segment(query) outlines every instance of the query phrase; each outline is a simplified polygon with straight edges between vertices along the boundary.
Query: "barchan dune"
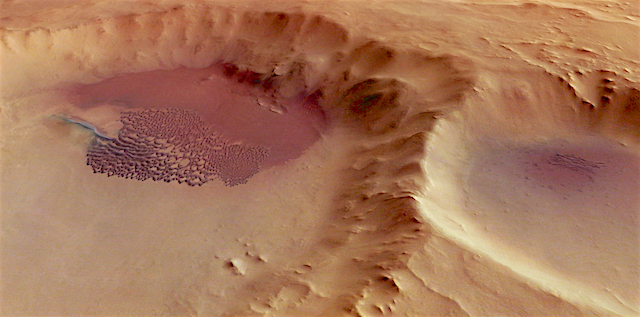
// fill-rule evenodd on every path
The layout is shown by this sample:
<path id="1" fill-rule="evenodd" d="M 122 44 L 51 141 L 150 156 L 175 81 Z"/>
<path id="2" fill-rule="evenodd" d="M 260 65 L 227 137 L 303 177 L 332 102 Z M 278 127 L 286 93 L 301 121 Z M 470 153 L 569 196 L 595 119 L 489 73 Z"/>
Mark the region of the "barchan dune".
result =
<path id="1" fill-rule="evenodd" d="M 242 1 L 7 1 L 0 2 L 0 87 L 1 91 L 0 178 L 0 315 L 9 316 L 640 316 L 640 163 L 639 8 L 633 1 L 465 1 L 439 2 L 279 1 L 271 3 Z"/>

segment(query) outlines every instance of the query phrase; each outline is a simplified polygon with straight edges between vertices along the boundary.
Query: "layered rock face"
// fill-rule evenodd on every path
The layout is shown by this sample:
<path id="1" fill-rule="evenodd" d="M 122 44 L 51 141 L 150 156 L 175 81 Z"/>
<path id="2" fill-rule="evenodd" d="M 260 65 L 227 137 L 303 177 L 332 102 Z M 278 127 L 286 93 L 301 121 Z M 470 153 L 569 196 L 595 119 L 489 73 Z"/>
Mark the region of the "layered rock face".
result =
<path id="1" fill-rule="evenodd" d="M 638 7 L 630 3 L 601 1 L 568 3 L 542 2 L 513 3 L 437 2 L 376 3 L 327 2 L 83 1 L 34 2 L 4 1 L 0 21 L 1 136 L 0 143 L 1 208 L 0 311 L 1 315 L 346 316 L 631 316 L 640 314 L 640 112 Z"/>

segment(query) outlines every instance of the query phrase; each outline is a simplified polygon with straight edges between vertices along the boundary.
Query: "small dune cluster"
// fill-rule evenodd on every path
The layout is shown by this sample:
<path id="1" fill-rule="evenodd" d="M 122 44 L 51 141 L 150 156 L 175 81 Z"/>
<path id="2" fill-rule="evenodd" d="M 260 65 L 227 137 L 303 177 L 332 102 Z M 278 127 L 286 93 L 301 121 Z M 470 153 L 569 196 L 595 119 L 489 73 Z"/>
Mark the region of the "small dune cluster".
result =
<path id="1" fill-rule="evenodd" d="M 552 157 L 550 157 L 547 161 L 549 164 L 562 167 L 585 175 L 594 174 L 594 169 L 598 169 L 605 166 L 604 163 L 599 163 L 586 160 L 575 156 L 571 154 L 565 155 L 557 153 Z"/>
<path id="2" fill-rule="evenodd" d="M 116 176 L 143 181 L 149 179 L 168 182 L 175 181 L 193 186 L 200 185 L 214 179 L 221 179 L 227 187 L 246 183 L 249 178 L 258 173 L 269 151 L 262 147 L 231 144 L 209 130 L 197 113 L 181 109 L 148 109 L 141 111 L 128 111 L 122 113 L 123 127 L 120 131 L 117 140 L 96 136 L 89 149 L 87 156 L 87 165 L 91 166 L 95 173 L 105 173 L 109 176 Z"/>

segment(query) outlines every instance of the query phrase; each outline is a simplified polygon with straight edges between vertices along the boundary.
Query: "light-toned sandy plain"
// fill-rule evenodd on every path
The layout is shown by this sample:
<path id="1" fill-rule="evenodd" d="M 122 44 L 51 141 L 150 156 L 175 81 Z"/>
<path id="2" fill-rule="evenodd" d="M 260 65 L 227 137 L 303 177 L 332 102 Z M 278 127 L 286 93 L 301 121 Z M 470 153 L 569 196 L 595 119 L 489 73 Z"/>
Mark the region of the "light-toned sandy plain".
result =
<path id="1" fill-rule="evenodd" d="M 639 10 L 637 1 L 273 1 L 4 1 L 0 2 L 0 175 L 1 179 L 0 310 L 3 316 L 640 316 L 640 161 Z"/>

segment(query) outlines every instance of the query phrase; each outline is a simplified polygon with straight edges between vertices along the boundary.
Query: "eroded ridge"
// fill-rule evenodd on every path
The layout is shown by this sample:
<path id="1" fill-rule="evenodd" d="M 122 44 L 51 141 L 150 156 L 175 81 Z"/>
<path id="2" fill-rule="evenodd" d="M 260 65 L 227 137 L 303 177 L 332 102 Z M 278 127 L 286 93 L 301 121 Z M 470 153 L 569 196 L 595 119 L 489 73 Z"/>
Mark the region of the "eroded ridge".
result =
<path id="1" fill-rule="evenodd" d="M 90 145 L 87 156 L 87 165 L 91 166 L 95 173 L 105 173 L 109 176 L 116 176 L 143 181 L 149 179 L 168 182 L 175 181 L 193 186 L 201 185 L 214 179 L 221 179 L 227 187 L 246 183 L 252 176 L 259 172 L 268 154 L 268 149 L 258 146 L 249 146 L 229 143 L 216 134 L 210 131 L 197 113 L 182 109 L 148 109 L 141 111 L 127 111 L 122 113 L 123 127 L 120 131 L 117 139 L 113 139 L 97 136 Z"/>

